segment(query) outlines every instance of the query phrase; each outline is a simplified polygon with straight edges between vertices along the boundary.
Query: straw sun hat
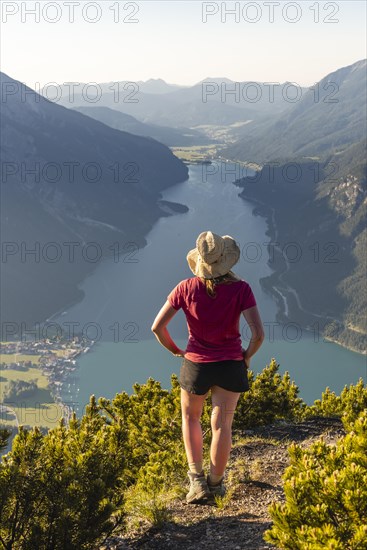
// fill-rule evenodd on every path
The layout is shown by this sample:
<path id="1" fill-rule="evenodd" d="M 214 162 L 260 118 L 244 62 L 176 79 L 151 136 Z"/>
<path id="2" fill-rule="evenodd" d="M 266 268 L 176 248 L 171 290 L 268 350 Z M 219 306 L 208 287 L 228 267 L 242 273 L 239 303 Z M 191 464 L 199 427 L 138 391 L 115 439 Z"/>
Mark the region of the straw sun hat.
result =
<path id="1" fill-rule="evenodd" d="M 220 236 L 210 231 L 203 231 L 198 237 L 196 241 L 196 248 L 189 251 L 186 258 L 191 271 L 197 276 L 208 279 L 212 279 L 224 275 L 230 271 L 232 267 L 238 262 L 240 255 L 240 249 L 235 240 L 228 235 Z"/>

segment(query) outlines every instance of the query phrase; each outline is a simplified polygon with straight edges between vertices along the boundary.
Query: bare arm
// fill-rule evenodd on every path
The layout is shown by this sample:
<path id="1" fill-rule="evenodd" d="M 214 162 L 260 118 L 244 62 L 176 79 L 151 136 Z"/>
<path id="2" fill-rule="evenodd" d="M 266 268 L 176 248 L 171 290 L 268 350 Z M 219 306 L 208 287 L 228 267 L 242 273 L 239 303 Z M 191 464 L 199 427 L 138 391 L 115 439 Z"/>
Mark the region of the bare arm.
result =
<path id="1" fill-rule="evenodd" d="M 177 312 L 178 310 L 174 309 L 171 305 L 167 300 L 158 313 L 152 325 L 151 330 L 155 335 L 158 341 L 172 353 L 176 356 L 184 356 L 185 351 L 178 348 L 172 339 L 166 327 L 169 322 Z"/>
<path id="2" fill-rule="evenodd" d="M 254 306 L 243 311 L 242 313 L 246 320 L 250 328 L 252 336 L 248 347 L 245 351 L 243 348 L 243 356 L 248 369 L 250 364 L 250 359 L 258 350 L 261 346 L 264 340 L 264 331 L 263 326 L 257 306 Z"/>

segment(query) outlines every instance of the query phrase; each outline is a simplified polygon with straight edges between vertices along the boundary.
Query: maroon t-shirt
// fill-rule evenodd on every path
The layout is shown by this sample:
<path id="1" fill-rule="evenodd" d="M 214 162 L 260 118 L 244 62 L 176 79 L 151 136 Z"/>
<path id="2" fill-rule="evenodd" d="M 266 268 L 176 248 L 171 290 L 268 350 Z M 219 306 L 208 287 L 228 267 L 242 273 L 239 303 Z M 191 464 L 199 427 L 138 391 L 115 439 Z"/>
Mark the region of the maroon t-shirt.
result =
<path id="1" fill-rule="evenodd" d="M 197 276 L 180 281 L 166 298 L 175 310 L 182 308 L 185 314 L 189 333 L 188 343 L 185 352 L 185 358 L 194 362 L 210 362 L 226 360 L 243 360 L 241 338 L 239 328 L 239 321 L 241 312 L 256 305 L 255 297 L 249 284 L 245 281 L 236 281 L 229 284 L 220 284 L 215 286 L 216 295 L 215 299 L 207 295 L 205 284 Z"/>

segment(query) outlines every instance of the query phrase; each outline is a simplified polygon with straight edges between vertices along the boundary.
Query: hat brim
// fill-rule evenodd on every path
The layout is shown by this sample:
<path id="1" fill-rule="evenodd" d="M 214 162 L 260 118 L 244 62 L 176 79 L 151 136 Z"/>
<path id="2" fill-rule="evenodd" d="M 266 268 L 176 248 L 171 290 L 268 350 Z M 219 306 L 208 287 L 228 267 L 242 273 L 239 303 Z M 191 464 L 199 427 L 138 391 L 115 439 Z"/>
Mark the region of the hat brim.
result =
<path id="1" fill-rule="evenodd" d="M 207 278 L 215 278 L 224 275 L 229 272 L 234 265 L 238 262 L 240 255 L 240 249 L 234 240 L 228 236 L 224 236 L 225 246 L 222 256 L 215 262 L 208 264 L 203 261 L 197 249 L 196 248 L 189 251 L 186 258 L 190 269 L 196 276 Z"/>

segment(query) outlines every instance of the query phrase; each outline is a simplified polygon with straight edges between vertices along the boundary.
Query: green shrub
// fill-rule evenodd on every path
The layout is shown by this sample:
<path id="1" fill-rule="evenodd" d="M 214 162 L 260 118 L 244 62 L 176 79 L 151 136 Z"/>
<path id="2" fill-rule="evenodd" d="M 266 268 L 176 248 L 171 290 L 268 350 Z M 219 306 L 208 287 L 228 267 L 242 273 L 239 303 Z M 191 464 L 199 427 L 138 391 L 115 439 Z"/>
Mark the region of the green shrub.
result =
<path id="1" fill-rule="evenodd" d="M 367 408 L 353 424 L 345 420 L 345 427 L 350 430 L 345 437 L 339 439 L 335 447 L 326 445 L 322 440 L 315 443 L 306 451 L 293 444 L 289 449 L 291 464 L 283 475 L 286 503 L 274 503 L 269 507 L 274 526 L 264 534 L 264 539 L 282 549 L 291 550 L 361 550 L 367 548 Z"/>
<path id="2" fill-rule="evenodd" d="M 243 429 L 249 427 L 269 424 L 276 420 L 293 420 L 301 418 L 306 407 L 302 399 L 298 397 L 299 389 L 290 379 L 288 371 L 282 377 L 278 372 L 279 366 L 273 358 L 270 363 L 254 378 L 253 372 L 249 371 L 248 375 L 250 390 L 241 394 L 236 410 L 233 424 L 234 428 Z"/>
<path id="3" fill-rule="evenodd" d="M 126 439 L 125 451 L 126 467 L 124 484 L 126 488 L 136 482 L 140 471 L 150 461 L 151 457 L 165 449 L 179 449 L 182 444 L 180 398 L 178 378 L 173 374 L 172 379 L 172 391 L 162 389 L 160 382 L 149 378 L 146 384 L 133 384 L 134 393 L 130 396 L 125 392 L 116 395 L 112 401 L 103 398 L 99 400 L 100 409 L 106 414 L 107 421 L 114 423 L 119 422 L 123 426 Z"/>
<path id="4" fill-rule="evenodd" d="M 155 527 L 160 527 L 166 521 L 172 518 L 172 514 L 168 504 L 174 499 L 183 495 L 183 489 L 182 480 L 187 470 L 187 463 L 183 452 L 172 448 L 158 451 L 150 456 L 149 460 L 140 470 L 135 484 L 131 485 L 125 493 L 125 500 L 124 511 L 128 514 L 129 518 L 136 521 L 142 519 L 148 522 Z"/>
<path id="5" fill-rule="evenodd" d="M 313 405 L 307 408 L 305 416 L 307 417 L 317 415 L 315 416 L 336 417 L 343 417 L 345 422 L 349 424 L 353 423 L 358 417 L 362 411 L 367 408 L 367 387 L 361 377 L 356 385 L 345 386 L 339 397 L 327 387 L 320 400 L 316 400 Z"/>
<path id="6" fill-rule="evenodd" d="M 48 435 L 43 435 L 37 427 L 28 432 L 21 427 L 13 441 L 12 450 L 4 456 L 0 465 L 0 540 L 4 548 L 31 550 L 61 549 L 76 550 L 90 549 L 123 518 L 117 514 L 123 498 L 120 489 L 120 479 L 123 473 L 124 462 L 123 449 L 115 443 L 119 440 L 119 425 L 108 426 L 99 415 L 93 397 L 86 413 L 80 421 L 73 417 L 68 428 L 61 421 L 59 426 L 49 431 Z"/>

